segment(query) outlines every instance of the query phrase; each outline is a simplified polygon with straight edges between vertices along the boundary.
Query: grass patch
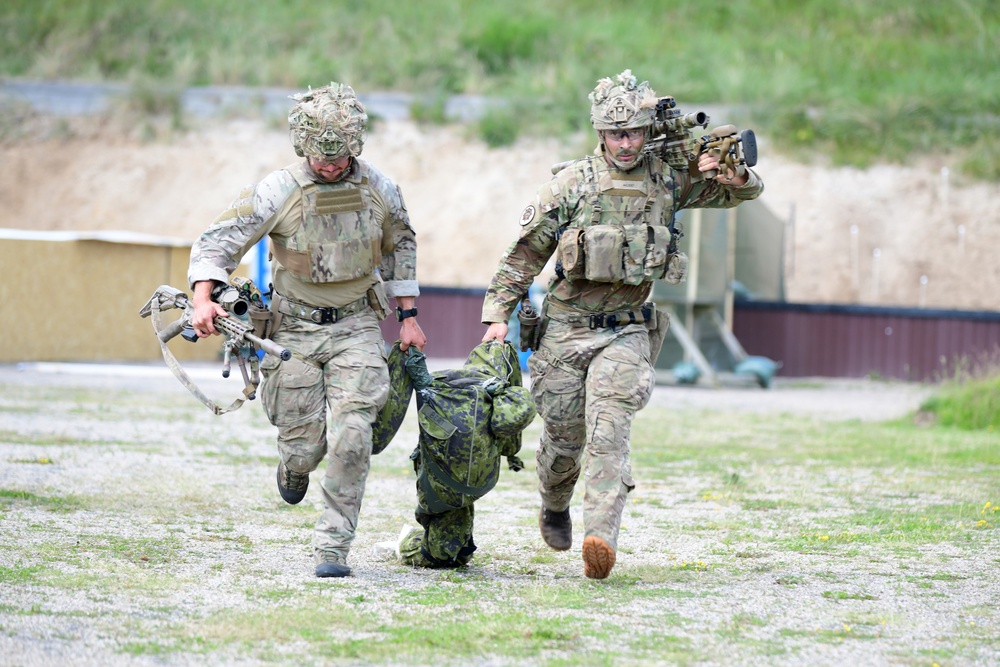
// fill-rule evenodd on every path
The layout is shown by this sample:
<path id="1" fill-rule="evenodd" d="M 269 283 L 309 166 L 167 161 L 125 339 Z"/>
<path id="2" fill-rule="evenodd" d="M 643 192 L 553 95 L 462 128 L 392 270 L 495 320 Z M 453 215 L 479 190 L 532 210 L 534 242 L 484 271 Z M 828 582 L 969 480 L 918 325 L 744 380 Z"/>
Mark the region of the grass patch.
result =
<path id="1" fill-rule="evenodd" d="M 0 509 L 13 510 L 23 505 L 41 508 L 49 511 L 63 513 L 75 511 L 81 508 L 84 504 L 81 499 L 74 497 L 44 496 L 17 489 L 0 489 Z"/>
<path id="2" fill-rule="evenodd" d="M 854 600 L 873 600 L 877 599 L 876 597 L 866 593 L 862 593 L 841 591 L 824 591 L 821 596 L 826 599 L 835 601 Z"/>
<path id="3" fill-rule="evenodd" d="M 1000 433 L 1000 373 L 992 377 L 971 378 L 946 384 L 933 396 L 925 401 L 921 406 L 921 411 L 932 415 L 940 426 L 957 428 L 964 430 L 982 430 L 992 434 Z"/>
<path id="4" fill-rule="evenodd" d="M 513 144 L 522 128 L 522 119 L 515 110 L 505 107 L 489 109 L 478 122 L 479 135 L 488 146 L 495 148 L 506 146 Z"/>
<path id="5" fill-rule="evenodd" d="M 871 424 L 858 422 L 819 423 L 803 418 L 789 417 L 778 420 L 761 416 L 742 416 L 738 422 L 727 415 L 705 411 L 697 414 L 697 420 L 679 422 L 666 408 L 645 409 L 633 426 L 632 460 L 637 464 L 663 473 L 682 462 L 694 472 L 705 473 L 723 481 L 717 488 L 732 489 L 736 486 L 727 480 L 735 473 L 744 480 L 743 488 L 752 488 L 754 476 L 748 472 L 754 465 L 765 463 L 804 467 L 832 465 L 878 467 L 894 464 L 905 467 L 941 466 L 956 471 L 971 465 L 1000 465 L 1000 448 L 995 447 L 995 435 L 987 431 L 973 434 L 963 434 L 945 429 L 927 429 L 908 423 Z M 663 423 L 671 423 L 668 442 L 664 441 Z M 713 451 L 713 456 L 702 455 L 706 447 Z"/>
<path id="6" fill-rule="evenodd" d="M 33 565 L 30 566 L 0 567 L 0 583 L 12 585 L 21 585 L 33 582 L 44 570 L 43 566 L 39 565 Z M 3 609 L 7 611 L 16 611 L 15 607 L 5 606 Z"/>
<path id="7" fill-rule="evenodd" d="M 405 661 L 410 664 L 451 664 L 501 653 L 512 658 L 533 659 L 548 655 L 559 656 L 553 664 L 614 665 L 612 653 L 600 650 L 600 642 L 627 635 L 624 628 L 610 619 L 600 622 L 577 618 L 568 611 L 558 617 L 544 618 L 520 610 L 524 602 L 516 601 L 513 608 L 498 608 L 486 613 L 471 591 L 455 591 L 454 598 L 435 588 L 408 596 L 410 604 L 394 607 L 391 622 L 380 621 L 376 601 L 352 599 L 348 605 L 333 604 L 318 597 L 310 600 L 307 609 L 302 599 L 241 614 L 215 615 L 193 626 L 175 626 L 170 634 L 176 641 L 163 638 L 131 646 L 131 653 L 160 652 L 169 647 L 184 647 L 187 651 L 198 647 L 237 646 L 247 655 L 261 655 L 260 646 L 279 646 L 290 640 L 308 646 L 309 653 L 324 659 L 357 660 L 373 663 Z M 651 659 L 664 649 L 673 654 L 690 650 L 689 641 L 648 628 L 626 644 L 634 657 Z M 546 606 L 551 608 L 553 600 L 545 599 Z M 597 650 L 585 650 L 588 644 Z M 427 606 L 439 608 L 424 611 Z"/>

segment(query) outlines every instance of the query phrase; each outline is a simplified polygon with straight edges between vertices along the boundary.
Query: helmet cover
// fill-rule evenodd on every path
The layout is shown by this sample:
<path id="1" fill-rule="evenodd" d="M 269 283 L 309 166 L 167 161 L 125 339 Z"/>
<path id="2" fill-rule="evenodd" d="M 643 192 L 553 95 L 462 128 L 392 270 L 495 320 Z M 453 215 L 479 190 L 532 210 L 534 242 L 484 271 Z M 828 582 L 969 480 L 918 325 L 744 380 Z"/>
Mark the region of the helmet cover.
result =
<path id="1" fill-rule="evenodd" d="M 289 129 L 291 142 L 298 156 L 330 161 L 347 156 L 358 156 L 362 151 L 366 135 L 368 117 L 364 107 L 349 85 L 332 82 L 328 85 L 291 96 L 296 102 L 288 116 Z"/>
<path id="2" fill-rule="evenodd" d="M 522 386 L 507 386 L 504 391 L 493 398 L 493 410 L 490 425 L 491 430 L 496 437 L 517 435 L 529 425 L 536 415 L 536 406 L 529 390 Z"/>
<path id="3" fill-rule="evenodd" d="M 639 83 L 629 68 L 613 79 L 607 77 L 600 79 L 596 87 L 588 96 L 591 103 L 591 123 L 596 130 L 632 129 L 653 125 L 655 118 L 655 109 L 658 98 L 647 82 Z"/>

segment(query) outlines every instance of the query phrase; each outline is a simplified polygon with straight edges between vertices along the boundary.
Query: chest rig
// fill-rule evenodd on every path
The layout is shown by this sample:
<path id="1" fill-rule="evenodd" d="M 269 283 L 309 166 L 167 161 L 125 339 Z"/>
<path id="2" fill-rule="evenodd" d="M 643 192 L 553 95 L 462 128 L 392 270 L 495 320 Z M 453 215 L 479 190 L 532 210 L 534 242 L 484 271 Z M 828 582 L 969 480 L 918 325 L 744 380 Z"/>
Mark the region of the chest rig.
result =
<path id="1" fill-rule="evenodd" d="M 629 173 L 599 169 L 601 157 L 588 157 L 583 162 L 580 200 L 567 225 L 561 232 L 558 249 L 557 264 L 566 279 L 634 285 L 665 277 L 671 254 L 676 253 L 676 240 L 671 222 L 673 218 L 673 180 L 661 175 L 662 171 L 655 168 L 654 160 L 647 156 L 645 167 Z"/>
<path id="2" fill-rule="evenodd" d="M 284 268 L 300 279 L 315 283 L 330 283 L 350 280 L 372 274 L 381 261 L 381 243 L 382 229 L 375 217 L 368 178 L 358 167 L 346 178 L 336 183 L 317 183 L 313 181 L 304 162 L 287 168 L 301 188 L 302 194 L 300 226 L 294 234 L 273 244 L 274 255 Z"/>

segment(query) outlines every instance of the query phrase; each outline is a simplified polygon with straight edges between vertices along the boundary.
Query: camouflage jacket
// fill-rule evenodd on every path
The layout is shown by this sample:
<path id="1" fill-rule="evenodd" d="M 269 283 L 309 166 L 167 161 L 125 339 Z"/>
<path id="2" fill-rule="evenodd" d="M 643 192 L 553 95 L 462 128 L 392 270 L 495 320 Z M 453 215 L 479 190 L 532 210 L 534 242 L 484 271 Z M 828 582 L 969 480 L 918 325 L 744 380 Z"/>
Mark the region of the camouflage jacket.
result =
<path id="1" fill-rule="evenodd" d="M 420 295 L 416 275 L 416 239 L 399 187 L 367 161 L 356 158 L 342 180 L 332 184 L 315 181 L 305 160 L 269 174 L 256 185 L 245 188 L 237 198 L 193 244 L 188 274 L 189 284 L 204 280 L 226 282 L 245 254 L 261 239 L 268 235 L 272 243 L 272 272 L 275 289 L 286 297 L 321 307 L 340 307 L 365 295 L 381 274 L 389 297 Z M 355 263 L 352 274 L 324 272 L 332 263 L 343 264 L 345 259 Z M 315 247 L 304 252 L 311 242 Z"/>
<path id="2" fill-rule="evenodd" d="M 694 179 L 686 173 L 674 170 L 661 160 L 647 156 L 640 168 L 624 172 L 609 164 L 603 157 L 594 155 L 575 161 L 555 175 L 552 180 L 539 188 L 534 201 L 525 208 L 520 219 L 521 235 L 506 251 L 487 291 L 482 312 L 482 323 L 506 322 L 519 300 L 556 250 L 565 231 L 596 225 L 614 225 L 625 230 L 624 265 L 614 279 L 591 280 L 579 275 L 555 275 L 550 283 L 547 297 L 570 309 L 587 312 L 610 312 L 635 308 L 648 299 L 652 280 L 662 276 L 662 271 L 649 270 L 665 268 L 666 257 L 659 231 L 665 230 L 675 212 L 688 208 L 729 208 L 757 197 L 763 190 L 763 183 L 753 171 L 748 169 L 748 183 L 738 187 L 727 187 L 713 180 Z M 639 240 L 638 256 L 630 257 L 629 233 Z M 647 228 L 657 233 L 647 235 Z"/>

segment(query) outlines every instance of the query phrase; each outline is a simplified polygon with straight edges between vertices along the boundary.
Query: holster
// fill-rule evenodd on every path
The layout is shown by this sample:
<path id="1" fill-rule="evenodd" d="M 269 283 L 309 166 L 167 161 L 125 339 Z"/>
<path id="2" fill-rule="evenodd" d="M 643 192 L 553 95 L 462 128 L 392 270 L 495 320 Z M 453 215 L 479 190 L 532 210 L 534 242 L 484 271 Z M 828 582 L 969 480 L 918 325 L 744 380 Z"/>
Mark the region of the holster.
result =
<path id="1" fill-rule="evenodd" d="M 253 334 L 263 339 L 269 339 L 273 331 L 272 323 L 273 317 L 272 313 L 269 309 L 252 305 L 248 311 L 250 321 L 253 327 Z"/>
<path id="2" fill-rule="evenodd" d="M 279 309 L 279 305 L 283 298 L 277 291 L 272 288 L 271 292 L 270 313 L 271 317 L 270 319 L 269 336 L 273 335 L 279 328 L 284 315 Z"/>
<path id="3" fill-rule="evenodd" d="M 522 307 L 517 314 L 519 322 L 520 350 L 525 351 L 537 349 L 538 339 L 538 333 L 540 326 L 541 317 L 535 309 L 526 310 Z"/>
<path id="4" fill-rule="evenodd" d="M 368 289 L 367 294 L 369 305 L 376 314 L 380 321 L 386 319 L 389 311 L 388 299 L 385 287 L 381 277 L 378 277 L 378 281 Z"/>
<path id="5" fill-rule="evenodd" d="M 657 309 L 653 320 L 647 323 L 650 346 L 650 362 L 654 367 L 661 350 L 667 332 L 669 328 L 670 320 L 668 313 Z"/>
<path id="6" fill-rule="evenodd" d="M 526 293 L 522 299 L 521 306 L 517 313 L 519 324 L 519 334 L 520 342 L 519 349 L 522 351 L 537 350 L 548 319 L 545 317 L 546 305 L 544 301 L 541 312 L 535 309 Z"/>

